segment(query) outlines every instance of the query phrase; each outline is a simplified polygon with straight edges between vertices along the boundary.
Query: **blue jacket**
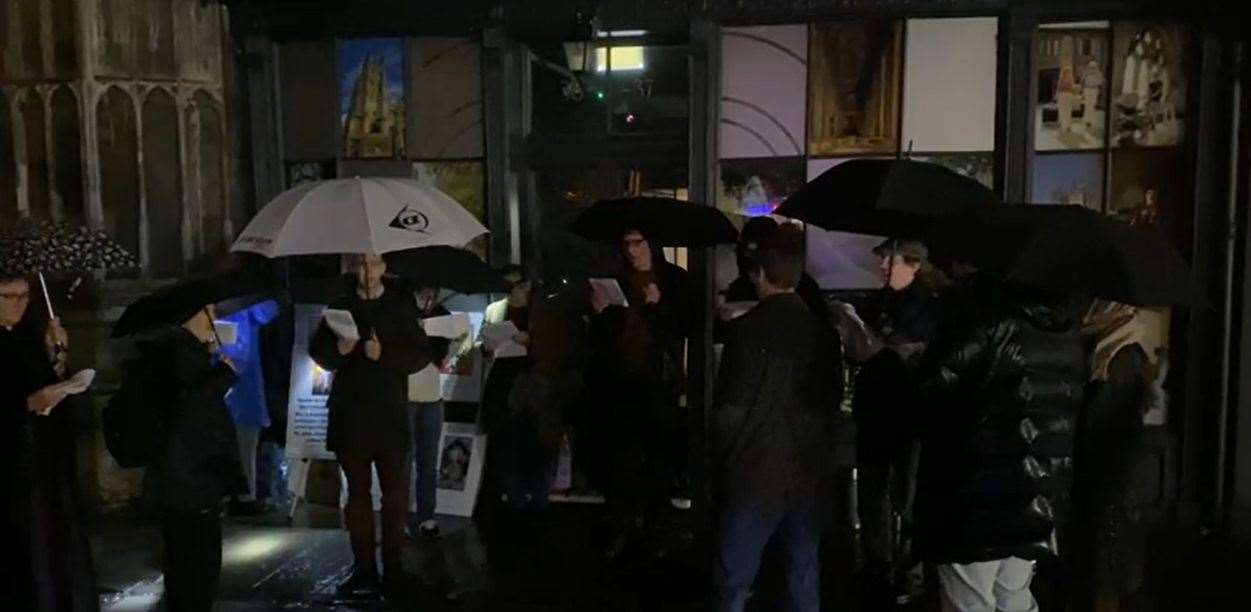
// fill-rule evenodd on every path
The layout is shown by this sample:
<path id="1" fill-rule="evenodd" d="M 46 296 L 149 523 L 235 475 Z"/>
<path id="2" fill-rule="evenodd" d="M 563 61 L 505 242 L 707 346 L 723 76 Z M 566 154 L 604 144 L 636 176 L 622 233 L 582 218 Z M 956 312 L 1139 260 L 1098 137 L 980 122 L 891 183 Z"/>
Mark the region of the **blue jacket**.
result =
<path id="1" fill-rule="evenodd" d="M 279 313 L 278 304 L 271 299 L 221 318 L 237 325 L 237 338 L 234 344 L 222 347 L 222 353 L 236 365 L 238 378 L 225 400 L 236 425 L 266 429 L 271 423 L 267 406 L 260 354 L 260 328 L 274 319 Z"/>

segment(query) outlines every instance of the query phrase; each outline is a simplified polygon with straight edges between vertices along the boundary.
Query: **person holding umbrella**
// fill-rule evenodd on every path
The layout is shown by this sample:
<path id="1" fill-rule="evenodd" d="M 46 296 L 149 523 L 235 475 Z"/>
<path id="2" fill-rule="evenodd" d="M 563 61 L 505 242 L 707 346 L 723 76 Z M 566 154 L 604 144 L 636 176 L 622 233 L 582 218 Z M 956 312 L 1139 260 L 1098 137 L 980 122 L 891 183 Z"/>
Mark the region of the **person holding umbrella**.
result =
<path id="1" fill-rule="evenodd" d="M 922 560 L 937 564 L 944 610 L 972 612 L 993 608 L 1007 612 L 1033 612 L 1039 608 L 1030 590 L 1035 562 L 1056 556 L 1056 526 L 1064 522 L 1072 477 L 1073 423 L 1084 400 L 1084 390 L 1089 373 L 1076 300 L 1063 293 L 1016 285 L 1004 285 L 996 301 L 962 327 L 941 329 L 928 349 L 919 371 L 920 389 L 928 404 L 918 419 L 922 427 L 923 445 L 917 488 L 917 549 Z"/>
<path id="2" fill-rule="evenodd" d="M 199 292 L 193 282 L 144 298 L 129 307 L 115 328 L 114 335 L 138 334 L 135 344 L 140 356 L 125 363 L 125 377 L 104 418 L 106 441 L 111 438 L 111 413 L 121 410 L 141 412 L 151 423 L 151 453 L 146 464 L 144 493 L 159 509 L 163 523 L 165 603 L 172 612 L 211 610 L 216 596 L 222 564 L 221 503 L 226 496 L 247 493 L 248 485 L 241 466 L 236 430 L 224 397 L 238 379 L 232 362 L 222 355 L 214 326 L 215 314 L 213 298 Z"/>
<path id="3" fill-rule="evenodd" d="M 600 284 L 595 286 L 589 298 L 594 312 L 591 335 L 599 353 L 596 360 L 603 406 L 612 425 L 611 478 L 606 495 L 619 527 L 644 523 L 655 504 L 670 492 L 677 498 L 684 478 L 687 451 L 681 429 L 685 421 L 677 403 L 683 385 L 683 344 L 690 331 L 692 316 L 690 287 L 686 271 L 666 261 L 658 245 L 653 245 L 642 231 L 631 228 L 621 234 L 619 245 L 623 266 L 616 279 L 629 305 L 614 305 Z M 620 553 L 632 537 L 627 526 L 609 549 L 610 556 Z"/>
<path id="4" fill-rule="evenodd" d="M 667 489 L 675 495 L 668 500 L 677 507 L 690 507 L 691 499 L 685 490 L 687 451 L 684 416 L 677 405 L 684 381 L 684 342 L 690 335 L 694 316 L 692 295 L 685 270 L 666 261 L 660 247 L 705 247 L 735 243 L 739 234 L 727 217 L 714 207 L 669 198 L 633 197 L 599 201 L 577 215 L 569 230 L 588 239 L 618 248 L 622 264 L 615 280 L 625 300 L 613 300 L 601 282 L 593 283 L 589 299 L 593 312 L 589 332 L 592 354 L 587 386 L 597 390 L 607 424 L 594 429 L 612 433 L 608 460 L 593 460 L 592 464 L 607 465 L 603 479 L 611 512 L 620 529 L 606 553 L 617 558 Z"/>
<path id="5" fill-rule="evenodd" d="M 430 363 L 427 339 L 421 325 L 421 315 L 410 292 L 394 290 L 383 279 L 388 264 L 380 255 L 362 254 L 348 257 L 357 281 L 352 291 L 329 306 L 333 309 L 350 312 L 356 332 L 335 331 L 325 319 L 310 342 L 310 356 L 322 368 L 334 374 L 328 405 L 327 449 L 335 453 L 348 481 L 348 499 L 345 519 L 355 560 L 353 572 L 338 588 L 342 595 L 374 594 L 382 585 L 385 594 L 392 598 L 405 590 L 406 581 L 401 561 L 409 483 L 408 465 L 411 442 L 408 401 L 408 377 Z M 379 478 L 382 495 L 382 557 L 385 583 L 380 585 L 375 546 L 376 541 L 371 490 L 375 468 Z"/>
<path id="6" fill-rule="evenodd" d="M 0 398 L 6 414 L 6 494 L 10 577 L 5 601 L 14 609 L 38 611 L 99 610 L 95 578 L 87 535 L 79 521 L 79 509 L 75 439 L 75 407 L 68 402 L 65 382 L 68 337 L 58 320 L 45 317 L 41 309 L 29 309 L 32 285 L 24 275 L 0 270 L 0 371 Z"/>
<path id="7" fill-rule="evenodd" d="M 878 296 L 877 311 L 869 317 L 869 342 L 849 342 L 852 346 L 868 348 L 847 356 L 862 365 L 856 377 L 852 408 L 856 424 L 856 446 L 858 477 L 858 512 L 863 527 L 862 540 L 866 562 L 866 576 L 871 593 L 893 601 L 909 599 L 919 580 L 908 584 L 905 566 L 911 566 L 903 544 L 907 540 L 896 527 L 896 515 L 909 527 L 912 485 L 915 477 L 913 465 L 916 455 L 911 414 L 922 401 L 912 383 L 914 369 L 924 349 L 931 341 L 938 322 L 937 294 L 945 279 L 929 262 L 926 246 L 914 240 L 888 239 L 872 251 L 881 258 L 881 270 L 885 284 Z M 847 317 L 840 317 L 839 328 L 845 330 Z"/>

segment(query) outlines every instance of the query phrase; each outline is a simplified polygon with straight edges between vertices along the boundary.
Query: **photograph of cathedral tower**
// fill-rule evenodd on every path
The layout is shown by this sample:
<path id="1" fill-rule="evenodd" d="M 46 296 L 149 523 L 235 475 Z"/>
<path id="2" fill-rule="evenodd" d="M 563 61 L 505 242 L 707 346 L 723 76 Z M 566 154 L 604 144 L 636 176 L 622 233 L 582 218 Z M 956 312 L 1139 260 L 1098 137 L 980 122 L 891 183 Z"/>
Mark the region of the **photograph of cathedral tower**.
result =
<path id="1" fill-rule="evenodd" d="M 341 60 L 341 107 L 342 143 L 341 156 L 345 158 L 399 158 L 405 156 L 405 105 L 403 80 L 403 39 L 356 39 L 342 41 Z"/>

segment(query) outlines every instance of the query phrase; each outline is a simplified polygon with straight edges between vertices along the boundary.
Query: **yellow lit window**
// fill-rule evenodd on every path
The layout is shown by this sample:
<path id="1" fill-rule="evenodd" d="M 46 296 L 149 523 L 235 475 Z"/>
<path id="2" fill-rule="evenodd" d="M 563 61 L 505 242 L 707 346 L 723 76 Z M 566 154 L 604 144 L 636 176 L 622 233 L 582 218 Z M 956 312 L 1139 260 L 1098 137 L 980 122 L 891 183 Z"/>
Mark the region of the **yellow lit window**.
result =
<path id="1" fill-rule="evenodd" d="M 603 73 L 608 72 L 610 63 L 612 72 L 636 71 L 645 69 L 644 52 L 644 46 L 620 46 L 616 47 L 596 47 L 595 68 L 596 72 Z M 611 48 L 611 62 L 609 62 L 609 52 Z"/>

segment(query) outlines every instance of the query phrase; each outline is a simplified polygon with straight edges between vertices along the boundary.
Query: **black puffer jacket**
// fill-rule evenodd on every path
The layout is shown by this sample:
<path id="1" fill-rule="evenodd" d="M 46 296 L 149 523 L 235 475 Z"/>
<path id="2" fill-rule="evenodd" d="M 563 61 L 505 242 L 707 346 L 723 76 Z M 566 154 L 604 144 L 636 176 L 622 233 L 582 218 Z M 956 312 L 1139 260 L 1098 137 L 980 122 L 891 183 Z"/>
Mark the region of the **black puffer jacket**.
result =
<path id="1" fill-rule="evenodd" d="M 1044 305 L 1038 300 L 1007 294 L 979 320 L 937 338 L 922 367 L 922 397 L 929 399 L 920 416 L 926 426 L 917 500 L 919 553 L 927 560 L 940 563 L 966 563 L 1014 557 L 1036 559 L 1056 553 L 1054 531 L 1068 503 L 1071 484 L 1075 417 L 1082 401 L 1088 371 L 1084 347 L 1074 318 L 1065 307 Z"/>

